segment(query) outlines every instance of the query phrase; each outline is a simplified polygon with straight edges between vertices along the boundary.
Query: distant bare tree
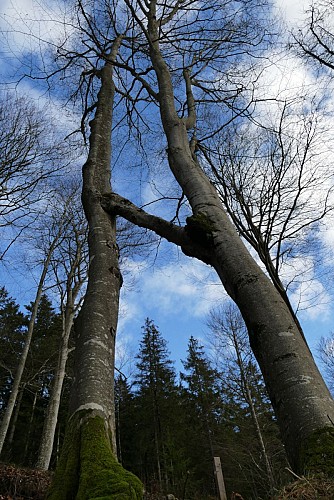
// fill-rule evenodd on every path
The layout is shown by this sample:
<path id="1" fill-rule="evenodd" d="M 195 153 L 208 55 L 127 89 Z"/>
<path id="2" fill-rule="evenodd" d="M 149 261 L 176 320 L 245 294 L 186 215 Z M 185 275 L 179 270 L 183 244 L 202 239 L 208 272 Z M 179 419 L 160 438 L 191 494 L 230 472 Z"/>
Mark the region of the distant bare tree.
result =
<path id="1" fill-rule="evenodd" d="M 15 239 L 20 233 L 38 214 L 43 200 L 47 198 L 49 191 L 45 184 L 52 183 L 62 169 L 69 165 L 76 155 L 71 152 L 68 144 L 60 136 L 54 125 L 50 114 L 34 105 L 27 97 L 19 96 L 12 92 L 0 93 L 0 228 L 15 225 L 17 229 L 14 236 L 10 235 L 4 247 L 0 249 L 0 259 L 3 257 Z"/>
<path id="2" fill-rule="evenodd" d="M 243 239 L 254 248 L 272 281 L 289 308 L 299 326 L 297 316 L 290 303 L 287 292 L 298 279 L 298 274 L 293 273 L 294 261 L 307 255 L 313 255 L 316 260 L 320 259 L 317 242 L 317 238 L 321 222 L 334 210 L 333 195 L 332 169 L 327 159 L 331 152 L 330 146 L 326 140 L 327 134 L 319 122 L 317 111 L 310 111 L 304 116 L 300 114 L 298 102 L 292 101 L 291 103 L 283 102 L 279 105 L 280 113 L 271 127 L 256 127 L 252 124 L 233 125 L 210 147 L 200 147 L 202 153 L 208 166 L 208 174 L 215 186 L 230 217 Z M 281 277 L 288 265 L 290 272 L 288 278 Z"/>
<path id="3" fill-rule="evenodd" d="M 66 374 L 66 366 L 70 348 L 69 342 L 75 316 L 78 312 L 83 299 L 82 290 L 86 282 L 88 269 L 87 238 L 87 226 L 79 198 L 79 185 L 69 187 L 64 187 L 55 194 L 53 218 L 57 224 L 58 217 L 57 213 L 62 204 L 66 209 L 66 222 L 63 226 L 62 238 L 52 256 L 50 266 L 53 275 L 51 279 L 55 281 L 55 286 L 60 296 L 60 308 L 62 319 L 62 335 L 59 341 L 59 349 L 57 366 L 55 370 L 51 391 L 50 398 L 46 412 L 36 468 L 45 469 L 49 468 L 52 452 L 64 379 Z"/>
<path id="4" fill-rule="evenodd" d="M 234 304 L 228 304 L 227 306 L 211 310 L 207 322 L 209 329 L 207 337 L 217 368 L 217 373 L 220 373 L 223 382 L 228 388 L 230 384 L 233 392 L 237 391 L 242 401 L 248 406 L 259 447 L 261 450 L 262 472 L 266 486 L 273 493 L 280 483 L 280 478 L 276 477 L 272 461 L 272 457 L 267 449 L 266 441 L 260 421 L 260 414 L 262 410 L 259 407 L 259 402 L 254 397 L 254 376 L 258 371 L 255 359 L 250 347 L 249 343 L 247 330 L 240 313 Z M 284 457 L 283 446 L 281 446 L 281 453 Z M 275 451 L 277 454 L 278 450 L 276 447 Z"/>
<path id="5" fill-rule="evenodd" d="M 294 34 L 294 39 L 301 55 L 320 68 L 326 68 L 333 72 L 334 68 L 334 8 L 332 0 L 322 0 L 315 2 L 311 2 L 307 14 L 307 20 L 304 27 Z"/>

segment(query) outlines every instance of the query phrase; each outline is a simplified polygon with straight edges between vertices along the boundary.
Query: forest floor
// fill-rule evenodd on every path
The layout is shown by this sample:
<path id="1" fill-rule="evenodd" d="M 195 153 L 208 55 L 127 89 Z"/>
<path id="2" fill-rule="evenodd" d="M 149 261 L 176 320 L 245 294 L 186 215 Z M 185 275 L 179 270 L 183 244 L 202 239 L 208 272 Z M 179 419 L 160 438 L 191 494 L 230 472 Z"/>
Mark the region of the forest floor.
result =
<path id="1" fill-rule="evenodd" d="M 35 469 L 22 468 L 11 465 L 0 463 L 0 500 L 42 500 L 45 498 L 46 492 L 51 482 L 52 473 L 48 471 L 43 471 Z"/>
<path id="2" fill-rule="evenodd" d="M 291 483 L 284 487 L 280 493 L 271 500 L 291 500 L 295 499 L 302 500 L 314 500 L 319 499 L 334 500 L 334 477 L 332 480 L 321 475 L 306 477 L 302 477 L 298 480 Z"/>
<path id="3" fill-rule="evenodd" d="M 0 500 L 44 500 L 46 495 L 47 490 L 51 482 L 52 476 L 52 472 L 18 467 L 11 465 L 0 463 Z M 329 500 L 334 500 L 334 481 L 320 476 L 302 477 L 298 480 L 284 487 L 281 491 L 270 500 L 314 500 L 318 499 Z M 238 495 L 238 498 L 244 500 L 249 500 Z"/>

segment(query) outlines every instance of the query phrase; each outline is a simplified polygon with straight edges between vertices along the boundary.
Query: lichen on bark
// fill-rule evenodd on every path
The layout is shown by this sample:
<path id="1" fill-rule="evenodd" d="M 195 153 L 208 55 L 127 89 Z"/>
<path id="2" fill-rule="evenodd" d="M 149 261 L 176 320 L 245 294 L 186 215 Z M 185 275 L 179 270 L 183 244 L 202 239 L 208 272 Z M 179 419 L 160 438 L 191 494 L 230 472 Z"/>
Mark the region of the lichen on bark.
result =
<path id="1" fill-rule="evenodd" d="M 71 418 L 66 431 L 64 449 L 46 500 L 141 500 L 143 496 L 143 488 L 139 479 L 134 475 L 123 468 L 117 461 L 112 451 L 111 443 L 102 417 L 94 414 L 89 411 L 80 411 Z"/>

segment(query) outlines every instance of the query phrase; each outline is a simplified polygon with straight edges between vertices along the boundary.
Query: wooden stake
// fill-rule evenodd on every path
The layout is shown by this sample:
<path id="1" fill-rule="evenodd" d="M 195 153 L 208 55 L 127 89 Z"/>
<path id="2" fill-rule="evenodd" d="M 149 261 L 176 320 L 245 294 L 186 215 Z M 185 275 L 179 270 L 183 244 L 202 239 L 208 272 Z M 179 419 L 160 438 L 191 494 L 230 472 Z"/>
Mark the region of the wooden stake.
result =
<path id="1" fill-rule="evenodd" d="M 226 492 L 225 487 L 220 457 L 214 457 L 214 463 L 215 475 L 217 486 L 219 498 L 219 500 L 227 500 Z"/>

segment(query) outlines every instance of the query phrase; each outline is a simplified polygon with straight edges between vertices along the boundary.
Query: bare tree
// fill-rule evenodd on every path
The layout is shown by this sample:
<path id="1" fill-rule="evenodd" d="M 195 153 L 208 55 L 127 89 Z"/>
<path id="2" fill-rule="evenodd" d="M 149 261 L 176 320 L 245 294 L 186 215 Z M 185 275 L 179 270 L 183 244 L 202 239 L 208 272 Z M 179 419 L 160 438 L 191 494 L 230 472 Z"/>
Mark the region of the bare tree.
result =
<path id="1" fill-rule="evenodd" d="M 296 285 L 298 278 L 298 270 L 293 273 L 294 263 L 307 254 L 313 255 L 316 260 L 320 260 L 317 238 L 321 223 L 333 209 L 333 188 L 331 167 L 326 163 L 331 148 L 326 142 L 327 133 L 318 122 L 317 109 L 301 116 L 298 103 L 294 101 L 290 103 L 284 102 L 278 106 L 281 110 L 276 125 L 258 128 L 251 124 L 234 125 L 220 137 L 215 146 L 200 147 L 208 167 L 208 173 L 216 187 L 228 214 L 242 237 L 255 250 L 274 284 L 294 316 L 298 326 L 300 327 L 296 314 L 289 300 L 287 292 Z M 287 266 L 289 270 L 288 277 L 284 277 Z"/>
<path id="2" fill-rule="evenodd" d="M 99 26 L 94 24 L 88 9 L 84 10 L 83 3 L 78 1 L 78 10 L 81 20 L 82 33 L 90 33 L 91 43 L 96 42 L 99 53 L 94 55 L 94 62 L 99 66 L 92 69 L 91 76 L 97 75 L 100 86 L 97 96 L 90 107 L 90 111 L 95 110 L 94 118 L 90 121 L 89 154 L 83 169 L 82 201 L 88 224 L 89 267 L 87 289 L 82 307 L 75 322 L 75 353 L 74 380 L 71 392 L 69 426 L 67 430 L 62 453 L 48 498 L 64 498 L 70 495 L 92 497 L 97 495 L 104 496 L 113 494 L 123 495 L 135 499 L 142 497 L 142 486 L 137 478 L 123 469 L 117 462 L 114 402 L 114 364 L 119 295 L 122 279 L 119 267 L 115 216 L 108 215 L 102 208 L 100 202 L 103 193 L 111 193 L 110 180 L 112 116 L 115 90 L 113 79 L 113 68 L 122 39 L 121 35 L 117 36 L 111 41 L 105 37 L 101 44 L 93 38 L 100 35 Z M 71 54 L 67 52 L 64 57 L 71 62 Z M 75 56 L 80 60 L 80 56 L 76 52 Z M 89 94 L 93 88 L 88 87 Z"/>
<path id="3" fill-rule="evenodd" d="M 53 272 L 56 287 L 60 297 L 60 307 L 62 319 L 62 336 L 60 342 L 57 366 L 54 375 L 49 403 L 47 407 L 36 467 L 48 470 L 50 464 L 63 385 L 66 373 L 66 364 L 70 348 L 69 341 L 75 316 L 80 306 L 81 300 L 80 293 L 87 277 L 87 230 L 83 212 L 79 204 L 78 191 L 79 186 L 75 185 L 67 194 L 65 188 L 61 189 L 62 193 L 57 193 L 54 203 L 58 210 L 62 203 L 66 208 L 66 216 L 67 220 L 64 226 L 61 240 L 52 256 L 50 266 Z M 55 217 L 57 221 L 57 213 Z"/>
<path id="4" fill-rule="evenodd" d="M 307 12 L 307 19 L 305 27 L 294 34 L 294 39 L 300 54 L 318 67 L 328 69 L 331 73 L 334 69 L 334 11 L 332 2 L 329 0 L 322 0 L 317 2 L 310 2 L 310 6 Z"/>
<path id="5" fill-rule="evenodd" d="M 39 109 L 25 97 L 8 92 L 0 94 L 0 227 L 15 226 L 14 237 L 11 233 L 3 240 L 8 241 L 0 251 L 0 259 L 2 259 L 14 241 L 31 222 L 35 220 L 40 210 L 41 202 L 48 197 L 47 183 L 49 184 L 59 175 L 60 171 L 69 165 L 75 156 L 51 122 L 51 117 L 45 110 Z"/>
<path id="6" fill-rule="evenodd" d="M 166 2 L 125 0 L 124 4 L 105 2 L 96 10 L 91 2 L 78 0 L 76 12 L 76 43 L 59 46 L 53 76 L 64 75 L 72 69 L 79 82 L 74 94 L 84 102 L 83 131 L 87 131 L 85 118 L 95 111 L 91 126 L 89 155 L 83 171 L 83 203 L 89 226 L 90 269 L 86 297 L 76 323 L 75 378 L 71 401 L 70 422 L 61 459 L 49 498 L 86 495 L 98 488 L 100 496 L 113 493 L 107 478 L 115 476 L 115 462 L 110 440 L 115 443 L 112 390 L 114 346 L 117 320 L 118 294 L 121 282 L 115 238 L 115 216 L 120 215 L 180 246 L 187 255 L 198 258 L 214 267 L 231 298 L 237 303 L 247 326 L 251 345 L 262 371 L 291 463 L 296 470 L 333 467 L 328 435 L 333 432 L 334 403 L 286 302 L 246 249 L 223 206 L 219 194 L 204 171 L 199 146 L 221 131 L 226 123 L 250 111 L 252 101 L 242 91 L 247 86 L 243 77 L 252 71 L 252 62 L 246 64 L 244 58 L 261 52 L 266 32 L 259 30 L 263 4 L 254 0 L 239 4 L 232 2 Z M 124 198 L 110 192 L 110 142 L 113 108 L 122 110 L 118 118 L 126 121 L 139 135 L 144 119 L 164 133 L 167 154 L 165 168 L 170 169 L 187 202 L 189 216 L 183 226 L 149 214 Z M 128 498 L 141 498 L 140 485 L 126 475 Z M 100 482 L 100 471 L 107 464 L 108 471 Z M 99 443 L 99 452 L 95 447 L 95 441 Z M 117 90 L 115 94 L 114 74 Z"/>
<path id="7" fill-rule="evenodd" d="M 267 447 L 260 423 L 258 411 L 258 407 L 255 401 L 252 383 L 254 383 L 254 372 L 255 360 L 250 348 L 249 344 L 247 331 L 241 316 L 235 305 L 230 304 L 224 308 L 215 309 L 210 312 L 207 323 L 209 330 L 207 337 L 214 356 L 217 367 L 217 372 L 221 374 L 222 379 L 227 386 L 232 383 L 231 391 L 235 391 L 237 387 L 242 399 L 248 407 L 253 423 L 255 434 L 261 450 L 261 458 L 264 463 L 264 467 L 257 466 L 263 470 L 267 489 L 268 487 L 272 495 L 279 485 L 280 478 L 275 474 L 272 462 L 272 458 L 267 450 Z"/>

